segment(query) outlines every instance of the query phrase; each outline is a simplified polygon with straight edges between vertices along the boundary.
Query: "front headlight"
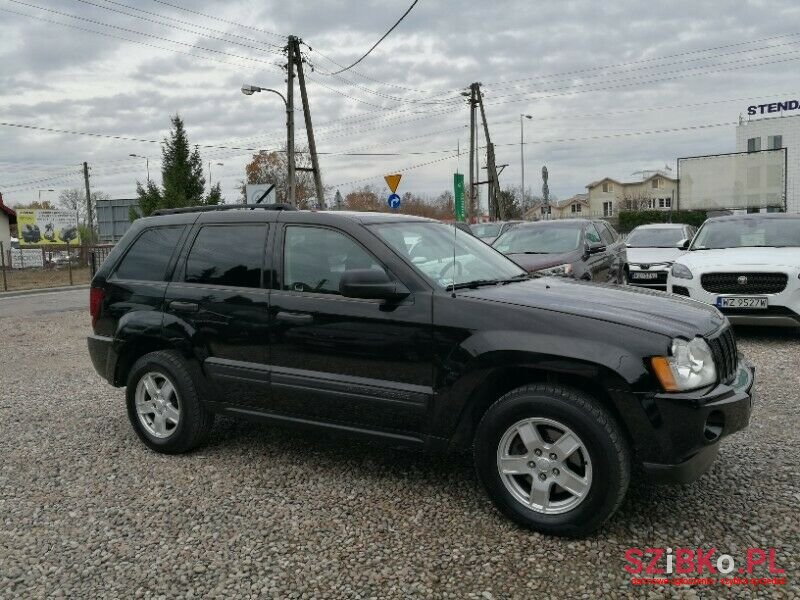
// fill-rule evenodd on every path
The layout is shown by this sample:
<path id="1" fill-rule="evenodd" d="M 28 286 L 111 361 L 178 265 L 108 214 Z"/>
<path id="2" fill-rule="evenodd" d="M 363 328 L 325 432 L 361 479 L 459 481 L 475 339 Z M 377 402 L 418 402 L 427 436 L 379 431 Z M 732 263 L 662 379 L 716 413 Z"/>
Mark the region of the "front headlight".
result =
<path id="1" fill-rule="evenodd" d="M 573 269 L 572 264 L 568 263 L 537 271 L 537 274 L 544 276 L 571 276 L 573 273 Z"/>
<path id="2" fill-rule="evenodd" d="M 671 270 L 671 275 L 676 278 L 685 279 L 693 279 L 693 275 L 689 269 L 689 268 L 682 264 L 678 263 L 673 263 Z"/>
<path id="3" fill-rule="evenodd" d="M 653 357 L 651 361 L 652 367 L 665 391 L 688 391 L 716 383 L 717 379 L 716 369 L 712 353 L 704 338 L 697 337 L 689 341 L 678 339 L 674 339 L 671 346 L 670 357 Z"/>

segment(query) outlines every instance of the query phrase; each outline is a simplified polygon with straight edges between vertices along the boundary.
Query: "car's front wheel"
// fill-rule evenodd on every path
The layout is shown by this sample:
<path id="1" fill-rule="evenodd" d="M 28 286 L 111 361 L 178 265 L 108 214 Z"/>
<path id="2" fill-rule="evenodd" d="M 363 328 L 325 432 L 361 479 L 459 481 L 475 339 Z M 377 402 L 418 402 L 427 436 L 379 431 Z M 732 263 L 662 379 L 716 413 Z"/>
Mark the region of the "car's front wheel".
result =
<path id="1" fill-rule="evenodd" d="M 625 495 L 630 477 L 630 451 L 621 430 L 612 415 L 591 397 L 580 391 L 548 384 L 535 384 L 513 390 L 492 405 L 483 417 L 477 429 L 474 448 L 478 476 L 496 506 L 506 515 L 520 524 L 548 534 L 572 536 L 583 536 L 598 528 L 617 510 Z"/>
<path id="2" fill-rule="evenodd" d="M 135 432 L 145 444 L 155 451 L 172 454 L 186 452 L 196 447 L 204 442 L 213 424 L 213 414 L 208 411 L 199 396 L 198 386 L 192 373 L 191 365 L 177 353 L 172 351 L 159 351 L 144 355 L 133 365 L 128 378 L 126 391 L 128 415 Z"/>

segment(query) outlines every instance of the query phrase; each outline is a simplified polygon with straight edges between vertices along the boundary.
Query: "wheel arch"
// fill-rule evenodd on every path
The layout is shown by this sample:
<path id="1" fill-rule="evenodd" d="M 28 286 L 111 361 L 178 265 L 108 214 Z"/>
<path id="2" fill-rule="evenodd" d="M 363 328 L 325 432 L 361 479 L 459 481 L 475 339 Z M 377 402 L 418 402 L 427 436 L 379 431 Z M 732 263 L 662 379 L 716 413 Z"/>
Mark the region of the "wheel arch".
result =
<path id="1" fill-rule="evenodd" d="M 634 442 L 625 419 L 609 390 L 625 385 L 623 380 L 614 372 L 601 365 L 578 361 L 571 363 L 561 360 L 557 369 L 523 363 L 500 366 L 487 371 L 482 379 L 473 389 L 466 401 L 455 432 L 450 441 L 451 449 L 464 450 L 471 446 L 480 420 L 492 404 L 509 392 L 522 386 L 540 383 L 545 383 L 578 390 L 588 395 L 604 408 L 616 419 L 630 444 Z"/>

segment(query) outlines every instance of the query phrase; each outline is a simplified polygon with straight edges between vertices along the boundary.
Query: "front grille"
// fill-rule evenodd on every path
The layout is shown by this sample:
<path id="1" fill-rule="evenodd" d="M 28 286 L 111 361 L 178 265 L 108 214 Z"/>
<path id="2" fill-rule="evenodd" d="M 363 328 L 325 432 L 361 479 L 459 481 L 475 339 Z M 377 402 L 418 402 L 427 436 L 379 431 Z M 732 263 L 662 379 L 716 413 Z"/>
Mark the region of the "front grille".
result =
<path id="1" fill-rule="evenodd" d="M 730 383 L 734 378 L 738 365 L 738 352 L 735 338 L 731 327 L 727 326 L 722 332 L 715 337 L 708 340 L 719 376 L 719 380 L 724 383 Z"/>
<path id="2" fill-rule="evenodd" d="M 736 273 L 706 273 L 701 276 L 702 287 L 707 291 L 713 293 L 740 294 L 774 294 L 782 292 L 786 288 L 788 281 L 788 276 L 784 273 L 761 273 L 740 272 Z"/>

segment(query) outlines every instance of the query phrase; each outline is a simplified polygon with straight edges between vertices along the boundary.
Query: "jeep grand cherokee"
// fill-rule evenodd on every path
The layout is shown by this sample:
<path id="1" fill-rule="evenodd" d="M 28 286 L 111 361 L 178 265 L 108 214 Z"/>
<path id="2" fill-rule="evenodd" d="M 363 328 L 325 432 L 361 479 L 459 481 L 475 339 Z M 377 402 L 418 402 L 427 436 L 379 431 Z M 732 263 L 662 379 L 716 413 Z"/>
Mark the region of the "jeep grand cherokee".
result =
<path id="1" fill-rule="evenodd" d="M 498 508 L 513 521 L 546 533 L 579 536 L 600 527 L 622 503 L 634 464 L 656 479 L 683 482 L 697 478 L 715 458 L 721 438 L 748 426 L 754 373 L 739 355 L 728 321 L 716 308 L 680 297 L 551 277 L 532 280 L 522 268 L 477 239 L 436 221 L 393 214 L 294 211 L 279 205 L 253 211 L 231 205 L 209 210 L 174 210 L 136 221 L 96 274 L 90 288 L 90 310 L 94 332 L 87 341 L 95 369 L 114 386 L 125 386 L 128 418 L 144 444 L 161 453 L 184 453 L 204 442 L 216 413 L 321 429 L 432 451 L 472 449 L 479 479 Z"/>

